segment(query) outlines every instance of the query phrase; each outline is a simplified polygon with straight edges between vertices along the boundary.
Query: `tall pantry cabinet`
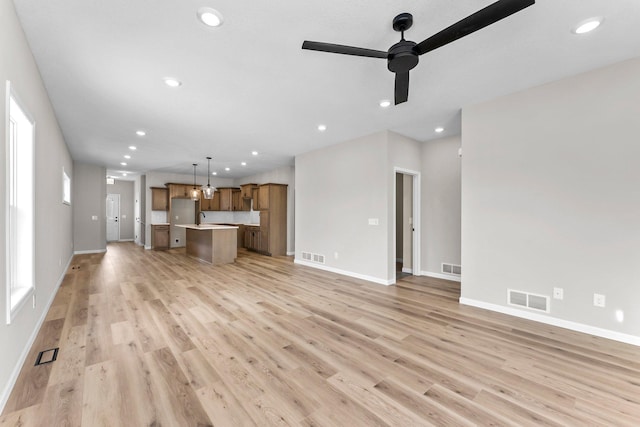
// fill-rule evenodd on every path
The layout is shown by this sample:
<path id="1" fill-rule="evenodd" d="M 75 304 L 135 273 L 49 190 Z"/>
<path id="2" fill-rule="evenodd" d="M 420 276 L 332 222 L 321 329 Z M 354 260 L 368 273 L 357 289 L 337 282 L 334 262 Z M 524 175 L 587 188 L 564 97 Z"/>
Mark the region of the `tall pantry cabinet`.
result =
<path id="1" fill-rule="evenodd" d="M 286 255 L 287 243 L 287 185 L 269 183 L 258 186 L 258 206 L 254 208 L 260 211 L 260 237 L 258 247 L 253 248 L 268 255 L 277 256 Z"/>

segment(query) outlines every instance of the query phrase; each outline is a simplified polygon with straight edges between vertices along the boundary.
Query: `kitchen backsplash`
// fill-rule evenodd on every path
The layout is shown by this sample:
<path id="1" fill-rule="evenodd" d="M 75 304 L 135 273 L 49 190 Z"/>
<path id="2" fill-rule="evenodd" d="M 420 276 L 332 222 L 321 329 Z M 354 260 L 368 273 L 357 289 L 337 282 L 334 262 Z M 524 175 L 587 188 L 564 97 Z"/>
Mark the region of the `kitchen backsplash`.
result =
<path id="1" fill-rule="evenodd" d="M 151 211 L 151 224 L 167 223 L 169 222 L 167 218 L 168 212 L 164 211 Z"/>
<path id="2" fill-rule="evenodd" d="M 209 223 L 241 223 L 245 224 L 249 223 L 254 224 L 258 224 L 260 221 L 259 211 L 206 211 L 205 213 L 206 217 L 202 219 L 202 222 Z"/>

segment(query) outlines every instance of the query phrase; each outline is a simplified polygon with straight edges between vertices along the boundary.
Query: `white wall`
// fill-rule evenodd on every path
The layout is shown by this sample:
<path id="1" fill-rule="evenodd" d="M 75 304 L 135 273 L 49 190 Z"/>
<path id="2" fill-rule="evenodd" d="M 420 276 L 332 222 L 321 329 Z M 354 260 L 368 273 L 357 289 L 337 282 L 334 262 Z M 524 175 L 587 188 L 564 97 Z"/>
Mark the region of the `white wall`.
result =
<path id="1" fill-rule="evenodd" d="M 592 328 L 598 333 L 608 331 L 635 338 L 640 345 L 640 83 L 640 59 L 635 59 L 463 109 L 462 225 L 463 301 L 483 304 L 498 310 L 506 307 L 507 287 L 551 296 L 553 287 L 564 287 L 564 300 L 551 300 L 551 313 L 541 316 Z M 606 308 L 593 307 L 593 293 L 606 294 Z M 616 321 L 616 310 L 624 311 L 624 323 Z"/>
<path id="2" fill-rule="evenodd" d="M 461 160 L 458 156 L 458 151 L 461 145 L 460 136 L 452 136 L 422 143 L 422 179 L 421 183 L 422 197 L 422 213 L 421 266 L 423 274 L 450 278 L 455 280 L 458 278 L 441 273 L 441 266 L 442 262 L 460 265 L 461 257 Z"/>
<path id="3" fill-rule="evenodd" d="M 74 247 L 75 253 L 106 252 L 106 167 L 98 165 L 74 162 L 74 174 L 72 178 L 72 201 L 73 211 Z M 93 221 L 93 217 L 98 218 Z"/>
<path id="4" fill-rule="evenodd" d="M 35 249 L 36 308 L 29 303 L 24 306 L 10 325 L 5 325 L 6 311 L 5 280 L 0 295 L 0 342 L 2 346 L 0 353 L 0 413 L 4 406 L 33 340 L 62 279 L 73 252 L 72 206 L 62 204 L 62 167 L 73 180 L 75 172 L 71 158 L 34 60 L 10 0 L 0 0 L 0 91 L 1 95 L 0 110 L 0 133 L 3 147 L 5 143 L 6 128 L 5 81 L 10 80 L 13 88 L 36 122 L 35 141 Z M 3 206 L 0 211 L 0 276 L 6 277 L 5 229 L 6 171 L 6 156 L 4 148 L 0 152 L 0 199 Z M 28 359 L 25 363 L 35 363 Z"/>
<path id="5" fill-rule="evenodd" d="M 391 210 L 396 209 L 390 199 L 391 190 L 395 184 L 395 175 L 388 167 L 388 132 L 382 132 L 296 156 L 295 163 L 295 210 L 296 214 L 295 233 L 295 262 L 302 262 L 302 251 L 325 255 L 326 264 L 322 267 L 383 283 L 389 283 L 389 265 L 395 257 L 388 240 L 393 238 L 393 232 L 389 233 Z M 368 218 L 377 218 L 380 223 L 376 226 L 368 225 Z M 333 256 L 337 251 L 338 259 Z"/>

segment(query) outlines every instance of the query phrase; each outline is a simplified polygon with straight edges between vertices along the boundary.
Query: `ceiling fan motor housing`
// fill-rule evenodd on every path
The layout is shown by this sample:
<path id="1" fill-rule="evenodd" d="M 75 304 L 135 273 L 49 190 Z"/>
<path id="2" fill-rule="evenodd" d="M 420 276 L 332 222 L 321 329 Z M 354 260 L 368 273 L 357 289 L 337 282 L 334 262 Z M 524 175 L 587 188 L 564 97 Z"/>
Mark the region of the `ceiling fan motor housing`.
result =
<path id="1" fill-rule="evenodd" d="M 414 68 L 419 63 L 419 57 L 415 47 L 417 44 L 412 41 L 402 40 L 391 47 L 388 52 L 388 69 L 393 72 L 398 73 L 406 72 Z"/>

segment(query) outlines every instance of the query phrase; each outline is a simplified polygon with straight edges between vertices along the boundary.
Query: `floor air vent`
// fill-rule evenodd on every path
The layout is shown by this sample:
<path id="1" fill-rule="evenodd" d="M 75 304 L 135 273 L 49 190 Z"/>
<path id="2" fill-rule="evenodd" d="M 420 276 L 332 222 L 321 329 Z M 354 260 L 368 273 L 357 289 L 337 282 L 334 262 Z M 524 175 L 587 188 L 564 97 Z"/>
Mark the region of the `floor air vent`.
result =
<path id="1" fill-rule="evenodd" d="M 55 348 L 53 349 L 45 350 L 38 353 L 38 355 L 34 366 L 36 366 L 54 362 L 57 358 L 59 348 Z"/>
<path id="2" fill-rule="evenodd" d="M 522 307 L 544 312 L 549 312 L 549 297 L 544 295 L 532 294 L 527 292 L 519 291 L 508 289 L 508 304 L 510 305 Z"/>
<path id="3" fill-rule="evenodd" d="M 302 252 L 302 259 L 308 261 L 312 261 L 312 254 L 308 252 Z"/>
<path id="4" fill-rule="evenodd" d="M 441 272 L 443 273 L 457 275 L 461 275 L 461 266 L 448 263 L 442 263 L 441 268 Z"/>
<path id="5" fill-rule="evenodd" d="M 320 254 L 313 254 L 313 262 L 320 263 L 320 264 L 324 264 L 325 262 L 325 256 Z"/>

